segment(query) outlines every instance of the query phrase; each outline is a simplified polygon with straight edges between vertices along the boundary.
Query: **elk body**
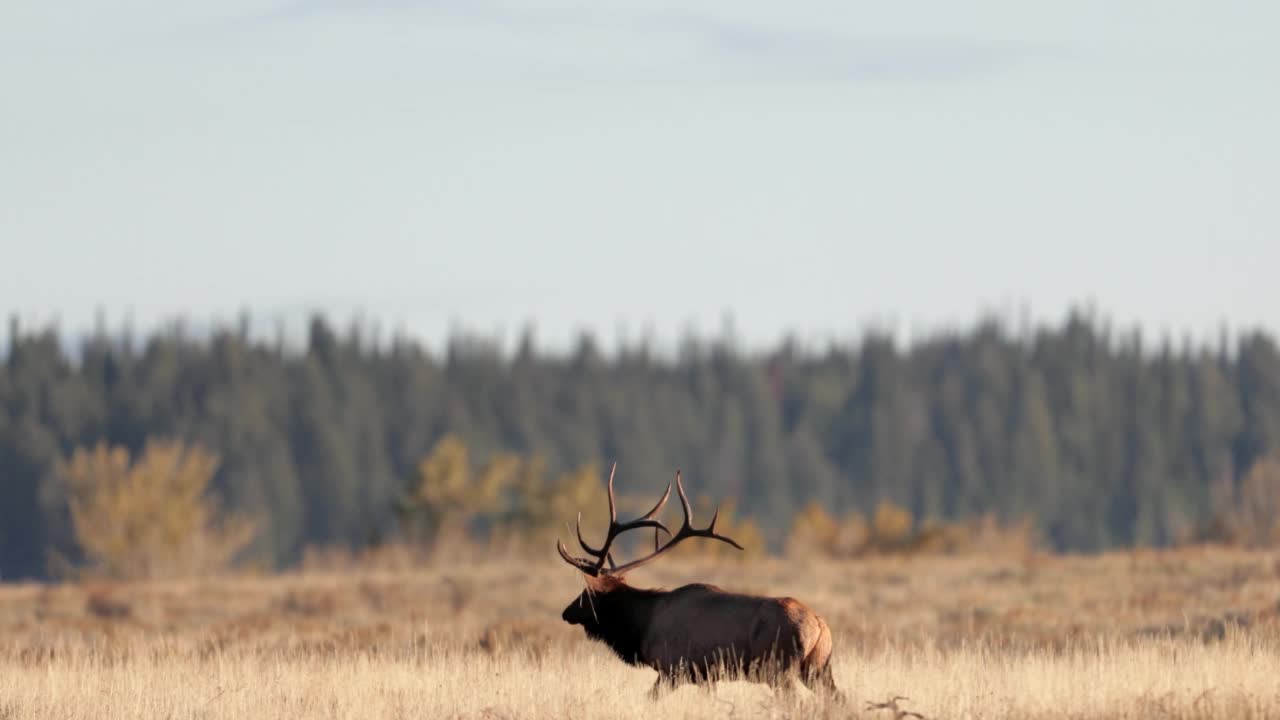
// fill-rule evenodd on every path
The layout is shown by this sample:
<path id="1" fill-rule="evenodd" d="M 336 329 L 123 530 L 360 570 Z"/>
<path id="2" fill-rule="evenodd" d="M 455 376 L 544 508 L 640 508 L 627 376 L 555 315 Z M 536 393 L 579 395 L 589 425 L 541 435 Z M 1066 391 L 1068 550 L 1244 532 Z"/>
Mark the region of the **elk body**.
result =
<path id="1" fill-rule="evenodd" d="M 568 624 L 581 625 L 590 638 L 602 641 L 627 663 L 654 668 L 659 673 L 652 695 L 685 682 L 711 682 L 727 676 L 759 681 L 787 690 L 796 678 L 814 690 L 838 696 L 831 670 L 832 637 L 826 622 L 802 603 L 790 597 L 765 597 L 732 593 L 708 584 L 690 584 L 671 590 L 636 588 L 625 583 L 624 574 L 658 557 L 683 540 L 694 537 L 714 539 L 742 549 L 733 539 L 715 533 L 716 514 L 706 529 L 695 529 L 679 471 L 674 481 L 684 514 L 683 526 L 673 535 L 656 517 L 670 497 L 671 485 L 651 511 L 633 521 L 618 523 L 610 472 L 608 490 L 610 521 L 606 539 L 598 549 L 588 545 L 582 537 L 579 513 L 578 542 L 591 559 L 572 557 L 562 543 L 556 543 L 561 557 L 584 574 L 586 590 L 563 611 L 562 617 Z M 620 566 L 613 564 L 612 545 L 621 532 L 653 527 L 656 547 L 650 554 Z M 670 537 L 665 544 L 658 545 L 660 530 Z"/>

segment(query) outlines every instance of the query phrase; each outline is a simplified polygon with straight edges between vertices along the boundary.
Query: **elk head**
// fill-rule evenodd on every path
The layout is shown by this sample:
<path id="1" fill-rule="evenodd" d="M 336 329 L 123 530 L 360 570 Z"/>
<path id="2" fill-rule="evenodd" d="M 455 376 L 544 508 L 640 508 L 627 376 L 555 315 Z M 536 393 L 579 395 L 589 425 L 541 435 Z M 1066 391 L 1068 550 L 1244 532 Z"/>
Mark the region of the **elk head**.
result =
<path id="1" fill-rule="evenodd" d="M 597 548 L 588 544 L 582 536 L 581 513 L 578 514 L 576 531 L 579 544 L 591 558 L 572 557 L 562 542 L 557 541 L 557 550 L 563 559 L 583 573 L 586 589 L 564 609 L 562 617 L 568 624 L 582 624 L 589 636 L 604 640 L 628 661 L 635 661 L 631 640 L 643 627 L 645 599 L 654 595 L 655 591 L 633 588 L 625 583 L 624 574 L 654 560 L 684 540 L 695 537 L 702 537 L 722 541 L 742 551 L 742 547 L 734 539 L 715 533 L 718 509 L 707 528 L 693 528 L 691 507 L 683 487 L 681 473 L 677 470 L 674 484 L 684 513 L 683 524 L 674 535 L 656 518 L 671 495 L 671 483 L 651 510 L 638 518 L 627 522 L 618 522 L 613 484 L 617 463 L 613 464 L 608 482 L 609 525 L 604 542 Z M 623 532 L 652 527 L 654 531 L 654 552 L 619 566 L 613 562 L 613 544 Z M 666 534 L 669 539 L 661 545 L 659 532 Z"/>

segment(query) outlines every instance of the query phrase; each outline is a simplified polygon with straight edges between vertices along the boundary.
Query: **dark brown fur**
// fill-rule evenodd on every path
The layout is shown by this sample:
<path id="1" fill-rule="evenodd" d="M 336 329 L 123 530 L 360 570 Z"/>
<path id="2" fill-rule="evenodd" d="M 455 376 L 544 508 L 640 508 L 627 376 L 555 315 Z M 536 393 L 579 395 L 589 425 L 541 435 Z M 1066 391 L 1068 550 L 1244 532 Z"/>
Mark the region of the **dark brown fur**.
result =
<path id="1" fill-rule="evenodd" d="M 787 689 L 793 678 L 798 678 L 813 690 L 839 695 L 833 681 L 830 663 L 832 644 L 830 631 L 824 620 L 800 602 L 790 597 L 763 597 L 731 593 L 707 584 L 690 584 L 670 591 L 629 587 L 621 577 L 584 575 L 588 588 L 562 612 L 562 619 L 571 624 L 582 625 L 588 636 L 606 643 L 622 660 L 635 665 L 651 667 L 660 672 L 653 694 L 685 682 L 711 682 L 726 675 L 762 682 Z"/>

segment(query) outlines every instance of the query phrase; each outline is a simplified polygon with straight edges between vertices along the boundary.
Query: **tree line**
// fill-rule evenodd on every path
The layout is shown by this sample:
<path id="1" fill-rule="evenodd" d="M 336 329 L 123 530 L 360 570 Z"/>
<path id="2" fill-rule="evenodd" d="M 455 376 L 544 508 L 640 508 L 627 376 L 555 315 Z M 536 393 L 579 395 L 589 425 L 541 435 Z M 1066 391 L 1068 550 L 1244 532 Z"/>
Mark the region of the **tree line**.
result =
<path id="1" fill-rule="evenodd" d="M 73 458 L 103 444 L 139 454 L 149 443 L 177 439 L 206 448 L 219 459 L 211 485 L 227 512 L 258 518 L 250 552 L 270 567 L 288 566 L 313 544 L 364 548 L 405 534 L 404 506 L 421 486 L 422 464 L 446 437 L 455 437 L 480 464 L 510 453 L 535 458 L 549 478 L 617 461 L 619 487 L 636 496 L 657 493 L 680 467 L 690 486 L 710 497 L 728 499 L 773 548 L 783 545 L 796 515 L 817 505 L 835 518 L 890 503 L 920 520 L 959 521 L 989 513 L 1005 522 L 1029 518 L 1049 547 L 1074 550 L 1175 543 L 1256 493 L 1246 482 L 1250 470 L 1280 450 L 1280 354 L 1272 336 L 1258 331 L 1212 347 L 1162 342 L 1150 346 L 1137 332 L 1116 332 L 1105 320 L 1077 311 L 1058 326 L 1013 332 L 996 320 L 901 346 L 885 333 L 869 332 L 856 342 L 811 349 L 787 341 L 766 352 L 742 353 L 732 338 L 686 339 L 672 357 L 636 343 L 606 355 L 588 335 L 566 356 L 539 351 L 530 332 L 511 353 L 482 338 L 458 336 L 439 354 L 405 338 L 373 343 L 367 328 L 338 329 L 322 317 L 312 319 L 304 349 L 253 339 L 242 326 L 193 337 L 172 329 L 137 342 L 122 334 L 94 333 L 71 353 L 52 328 L 24 329 L 11 322 L 8 350 L 0 366 L 0 578 L 42 576 L 75 546 Z"/>

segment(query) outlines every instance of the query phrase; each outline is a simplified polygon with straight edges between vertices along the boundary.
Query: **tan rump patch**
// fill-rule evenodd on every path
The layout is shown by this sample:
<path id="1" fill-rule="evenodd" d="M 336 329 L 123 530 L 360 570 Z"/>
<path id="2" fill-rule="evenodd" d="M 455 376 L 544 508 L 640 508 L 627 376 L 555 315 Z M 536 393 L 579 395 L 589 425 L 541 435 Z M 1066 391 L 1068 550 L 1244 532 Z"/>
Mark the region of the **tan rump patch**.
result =
<path id="1" fill-rule="evenodd" d="M 790 597 L 778 598 L 778 602 L 791 620 L 798 620 L 805 616 L 807 612 L 807 608 L 801 603 L 795 599 Z"/>

